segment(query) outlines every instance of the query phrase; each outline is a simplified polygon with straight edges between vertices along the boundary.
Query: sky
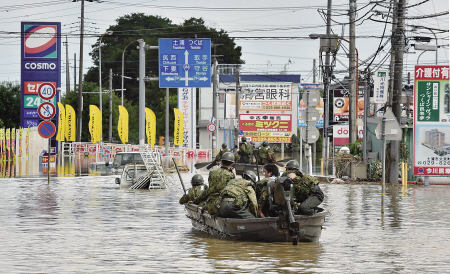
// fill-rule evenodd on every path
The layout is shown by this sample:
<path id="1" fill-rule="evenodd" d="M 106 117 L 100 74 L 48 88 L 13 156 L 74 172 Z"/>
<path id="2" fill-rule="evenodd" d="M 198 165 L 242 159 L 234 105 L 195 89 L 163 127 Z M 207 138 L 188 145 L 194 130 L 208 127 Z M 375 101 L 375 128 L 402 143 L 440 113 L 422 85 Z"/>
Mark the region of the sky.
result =
<path id="1" fill-rule="evenodd" d="M 242 47 L 243 59 L 246 64 L 243 69 L 243 73 L 279 73 L 283 71 L 294 74 L 300 74 L 303 82 L 312 82 L 313 59 L 319 59 L 319 41 L 308 39 L 310 33 L 326 33 L 324 17 L 318 10 L 326 10 L 327 0 L 303 1 L 284 0 L 280 1 L 258 0 L 199 1 L 187 0 L 182 1 L 168 0 L 103 0 L 98 2 L 85 2 L 85 29 L 87 34 L 102 35 L 110 25 L 114 25 L 117 18 L 124 15 L 138 12 L 150 15 L 157 15 L 168 18 L 175 23 L 180 23 L 191 17 L 202 17 L 208 26 L 227 31 L 231 37 L 235 37 L 236 44 Z M 42 21 L 61 22 L 63 35 L 68 33 L 79 34 L 80 3 L 69 0 L 47 0 L 37 1 L 25 0 L 9 1 L 1 0 L 0 8 L 0 81 L 20 81 L 20 36 L 20 21 Z M 449 64 L 449 18 L 448 14 L 449 4 L 448 0 L 410 0 L 406 23 L 406 37 L 419 36 L 433 37 L 432 33 L 426 29 L 413 32 L 412 25 L 444 30 L 443 34 L 436 30 L 439 48 L 438 53 L 438 64 Z M 356 48 L 359 52 L 360 63 L 371 59 L 372 54 L 376 52 L 380 43 L 384 44 L 390 36 L 392 26 L 388 24 L 383 38 L 384 23 L 371 21 L 369 18 L 385 22 L 385 16 L 388 11 L 389 1 L 370 2 L 365 0 L 357 2 Z M 332 29 L 334 33 L 348 37 L 348 1 L 333 0 Z M 344 77 L 348 68 L 348 60 L 344 48 L 338 54 L 335 70 L 339 79 Z M 404 62 L 406 71 L 412 71 L 419 53 L 411 46 L 407 46 Z M 388 65 L 390 59 L 386 57 L 390 47 L 390 42 L 377 54 L 372 66 L 384 68 Z M 89 38 L 84 41 L 84 67 L 85 73 L 92 64 L 89 54 L 97 38 Z M 79 38 L 73 37 L 68 40 L 71 69 L 70 74 L 73 80 L 73 57 L 75 52 L 79 57 Z M 425 52 L 420 58 L 420 64 L 434 64 L 436 52 Z M 415 19 L 425 15 L 440 13 L 446 11 L 446 15 L 432 18 Z M 61 87 L 65 88 L 65 68 L 63 59 L 63 70 Z M 65 47 L 61 54 L 65 58 Z M 267 37 L 264 39 L 257 39 L 253 37 Z M 430 44 L 434 45 L 436 40 L 431 40 Z M 409 44 L 417 43 L 410 39 Z M 277 40 L 273 37 L 285 37 Z M 344 42 L 342 47 L 349 47 Z"/>

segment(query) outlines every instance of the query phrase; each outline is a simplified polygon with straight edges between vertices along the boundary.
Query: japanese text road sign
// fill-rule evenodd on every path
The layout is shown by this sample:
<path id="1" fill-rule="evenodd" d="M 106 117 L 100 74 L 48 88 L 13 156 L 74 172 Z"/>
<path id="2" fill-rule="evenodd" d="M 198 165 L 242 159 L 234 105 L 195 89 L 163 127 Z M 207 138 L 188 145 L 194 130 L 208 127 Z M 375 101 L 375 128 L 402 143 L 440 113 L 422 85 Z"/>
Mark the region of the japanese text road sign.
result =
<path id="1" fill-rule="evenodd" d="M 45 138 L 49 138 L 53 137 L 56 131 L 56 128 L 53 122 L 49 121 L 42 121 L 38 126 L 38 132 L 41 137 Z"/>
<path id="2" fill-rule="evenodd" d="M 211 87 L 211 43 L 210 39 L 169 39 L 165 38 L 163 39 L 159 39 L 159 87 L 163 88 L 196 87 Z"/>

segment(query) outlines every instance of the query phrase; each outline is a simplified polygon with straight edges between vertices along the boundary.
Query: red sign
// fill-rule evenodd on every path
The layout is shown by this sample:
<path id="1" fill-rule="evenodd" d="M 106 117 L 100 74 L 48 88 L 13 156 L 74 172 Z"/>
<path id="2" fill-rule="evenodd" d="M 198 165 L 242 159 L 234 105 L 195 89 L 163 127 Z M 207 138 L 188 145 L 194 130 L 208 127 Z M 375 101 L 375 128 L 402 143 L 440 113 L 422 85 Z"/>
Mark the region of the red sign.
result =
<path id="1" fill-rule="evenodd" d="M 253 132 L 291 132 L 292 128 L 291 118 L 291 114 L 239 114 L 239 130 L 246 132 L 248 131 Z"/>
<path id="2" fill-rule="evenodd" d="M 208 156 L 208 151 L 206 150 L 198 150 L 197 154 L 198 158 L 207 158 Z"/>
<path id="3" fill-rule="evenodd" d="M 186 158 L 191 159 L 195 157 L 195 151 L 193 150 L 189 150 L 185 152 L 186 156 Z"/>
<path id="4" fill-rule="evenodd" d="M 210 123 L 208 126 L 208 131 L 213 132 L 217 131 L 216 130 L 216 125 L 214 123 Z"/>
<path id="5" fill-rule="evenodd" d="M 56 127 L 53 122 L 49 121 L 42 121 L 38 126 L 38 132 L 41 137 L 45 138 L 49 138 L 53 137 L 56 132 Z"/>
<path id="6" fill-rule="evenodd" d="M 24 94 L 29 95 L 37 95 L 40 85 L 44 83 L 44 82 L 25 81 L 24 81 Z M 51 84 L 54 86 L 56 86 L 56 82 L 46 82 Z"/>
<path id="7" fill-rule="evenodd" d="M 417 80 L 449 80 L 449 67 L 447 66 L 434 66 L 430 65 L 422 66 L 416 65 L 415 68 L 415 75 L 414 79 Z"/>

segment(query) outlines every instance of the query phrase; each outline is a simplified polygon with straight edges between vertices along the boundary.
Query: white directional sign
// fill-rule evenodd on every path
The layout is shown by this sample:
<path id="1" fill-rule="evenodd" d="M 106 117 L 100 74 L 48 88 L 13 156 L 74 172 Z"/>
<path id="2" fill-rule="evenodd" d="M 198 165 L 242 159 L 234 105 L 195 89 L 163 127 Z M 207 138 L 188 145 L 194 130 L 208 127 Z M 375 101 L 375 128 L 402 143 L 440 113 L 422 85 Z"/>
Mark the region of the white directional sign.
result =
<path id="1" fill-rule="evenodd" d="M 162 88 L 201 87 L 211 87 L 211 43 L 210 39 L 169 39 L 165 38 L 163 39 L 159 39 L 159 86 Z"/>

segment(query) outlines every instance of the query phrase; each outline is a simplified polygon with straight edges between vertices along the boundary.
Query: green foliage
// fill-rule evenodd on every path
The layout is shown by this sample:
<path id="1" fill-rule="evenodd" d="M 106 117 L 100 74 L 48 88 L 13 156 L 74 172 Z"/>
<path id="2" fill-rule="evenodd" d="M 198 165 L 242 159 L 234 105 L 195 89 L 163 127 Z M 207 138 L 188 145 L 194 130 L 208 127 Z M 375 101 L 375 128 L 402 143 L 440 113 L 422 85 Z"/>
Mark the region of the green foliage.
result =
<path id="1" fill-rule="evenodd" d="M 9 82 L 2 82 L 0 85 L 0 109 L 2 110 L 0 113 L 0 127 L 13 128 L 18 128 L 20 125 L 20 102 L 21 98 L 20 93 L 20 85 Z"/>
<path id="2" fill-rule="evenodd" d="M 136 39 L 144 39 L 146 45 L 158 45 L 158 38 L 211 38 L 212 43 L 221 45 L 216 48 L 215 55 L 220 55 L 219 62 L 234 64 L 244 62 L 240 60 L 241 50 L 224 30 L 218 30 L 205 26 L 204 20 L 200 18 L 190 18 L 179 24 L 174 24 L 170 19 L 157 16 L 146 15 L 142 13 L 133 13 L 118 18 L 115 25 L 110 26 L 108 30 L 114 31 L 113 35 L 104 35 L 102 41 L 102 80 L 104 90 L 108 85 L 109 69 L 113 69 L 113 89 L 121 88 L 122 53 L 128 44 L 124 54 L 124 74 L 133 79 L 124 79 L 124 96 L 129 103 L 127 107 L 130 117 L 129 130 L 129 142 L 136 142 L 138 134 L 138 117 L 139 93 L 138 84 L 139 54 Z M 157 81 L 146 82 L 145 106 L 154 111 L 157 119 L 157 136 L 165 136 L 165 89 L 160 89 Z M 158 50 L 146 50 L 146 75 L 151 77 L 158 76 Z M 90 68 L 85 78 L 86 82 L 98 83 L 98 39 L 90 54 L 96 67 Z M 170 89 L 169 109 L 170 135 L 173 136 L 173 129 L 174 117 L 173 108 L 177 107 L 177 89 Z M 85 95 L 84 111 L 89 103 L 95 102 L 94 98 L 86 104 L 90 97 Z M 87 138 L 89 134 L 85 127 L 83 131 L 83 141 Z M 87 114 L 85 110 L 83 116 L 83 124 L 87 124 Z M 104 112 L 103 126 L 105 130 L 107 118 Z"/>
<path id="3" fill-rule="evenodd" d="M 362 157 L 362 140 L 358 140 L 349 145 L 350 153 L 351 154 L 355 156 Z"/>
<path id="4" fill-rule="evenodd" d="M 382 161 L 380 160 L 369 161 L 368 172 L 368 177 L 371 179 L 377 180 L 381 180 L 382 174 Z"/>

